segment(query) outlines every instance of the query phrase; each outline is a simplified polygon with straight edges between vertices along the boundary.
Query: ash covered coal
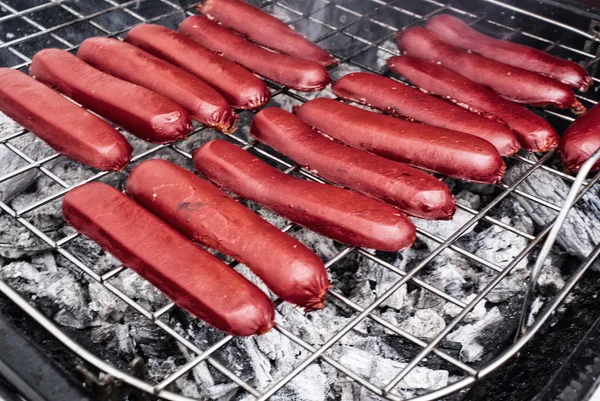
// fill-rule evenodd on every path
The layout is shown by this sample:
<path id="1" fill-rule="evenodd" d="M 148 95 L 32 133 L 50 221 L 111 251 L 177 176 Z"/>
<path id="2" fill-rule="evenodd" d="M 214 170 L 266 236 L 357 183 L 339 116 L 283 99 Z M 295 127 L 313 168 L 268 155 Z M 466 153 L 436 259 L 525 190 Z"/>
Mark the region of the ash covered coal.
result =
<path id="1" fill-rule="evenodd" d="M 349 302 L 329 297 L 326 309 L 308 314 L 285 303 L 277 307 L 277 324 L 318 350 L 360 313 L 351 305 L 366 309 L 401 278 L 400 274 L 420 267 L 414 278 L 448 294 L 450 301 L 410 280 L 376 308 L 374 314 L 399 329 L 391 330 L 368 318 L 361 321 L 324 353 L 375 386 L 383 386 L 405 367 L 422 348 L 398 334 L 398 330 L 427 342 L 436 338 L 461 311 L 461 305 L 470 303 L 499 273 L 451 249 L 446 249 L 424 266 L 418 266 L 425 257 L 474 216 L 459 208 L 453 220 L 437 222 L 414 219 L 415 224 L 434 238 L 422 234 L 411 249 L 396 254 L 368 251 L 363 254 L 353 251 L 329 268 L 332 289 Z M 120 367 L 139 356 L 145 360 L 145 379 L 156 384 L 196 356 L 189 349 L 100 284 L 90 279 L 66 258 L 53 250 L 8 215 L 0 214 L 0 278 L 28 299 L 52 319 L 110 362 Z M 514 330 L 526 279 L 534 261 L 526 258 L 480 302 L 440 344 L 437 348 L 454 358 L 476 366 L 484 364 L 498 354 Z M 277 330 L 259 337 L 231 339 L 212 357 L 259 391 L 264 391 L 287 375 L 311 353 Z M 318 401 L 329 399 L 352 400 L 374 400 L 379 398 L 320 358 L 273 396 L 275 400 Z M 505 269 L 528 244 L 523 237 L 481 219 L 456 242 L 461 249 Z M 203 362 L 170 385 L 170 390 L 189 397 L 223 401 L 252 399 L 249 395 L 209 363 Z M 394 391 L 405 398 L 428 393 L 446 386 L 465 375 L 460 369 L 437 356 L 431 355 L 403 379 Z M 4 201 L 18 211 L 61 191 L 61 186 L 35 169 L 6 191 L 0 186 Z M 175 307 L 161 317 L 161 321 L 200 349 L 206 349 L 226 336 Z M 109 280 L 109 284 L 150 312 L 156 311 L 169 302 L 162 294 L 133 272 L 125 270 Z M 534 234 L 546 216 L 521 198 L 506 198 L 489 215 L 528 234 Z M 60 198 L 26 213 L 24 217 L 52 239 L 60 239 L 74 232 L 61 219 Z M 84 237 L 77 237 L 64 248 L 99 275 L 119 267 L 119 262 Z M 479 211 L 494 195 L 494 187 L 450 182 L 458 203 Z M 302 241 L 327 262 L 346 247 L 303 228 L 293 228 L 289 233 Z M 96 172 L 60 157 L 46 167 L 69 184 L 75 184 L 91 177 Z M 552 254 L 540 279 L 544 296 L 550 296 L 565 283 L 560 271 L 565 255 L 557 252 Z M 578 230 L 591 229 L 586 219 L 592 215 L 583 207 L 579 218 L 573 220 L 562 244 L 570 252 L 581 255 L 595 238 L 592 231 L 570 243 L 567 237 Z M 221 136 L 210 130 L 205 130 L 177 146 L 188 152 L 208 140 Z M 526 184 L 537 192 L 560 188 L 559 184 L 542 175 L 533 175 Z M 243 201 L 247 206 L 278 227 L 284 227 L 290 222 L 251 202 Z M 169 149 L 155 155 L 191 168 L 190 162 Z M 244 111 L 240 117 L 240 137 L 249 140 L 247 126 L 252 114 Z M 127 173 L 111 173 L 102 180 L 121 188 Z M 297 101 L 280 94 L 272 102 L 289 110 Z M 241 264 L 234 267 L 265 291 L 263 283 Z M 9 135 L 19 127 L 0 120 L 1 136 Z M 129 136 L 138 154 L 152 146 Z M 332 70 L 338 76 L 360 69 L 343 65 Z M 383 260 L 394 267 L 390 269 L 373 261 L 369 255 Z M 18 167 L 0 152 L 0 161 L 7 159 L 7 166 Z M 514 167 L 506 175 L 510 178 L 519 173 Z M 319 95 L 334 97 L 327 89 Z M 590 210 L 598 209 L 590 198 Z M 557 190 L 555 202 L 561 204 Z"/>

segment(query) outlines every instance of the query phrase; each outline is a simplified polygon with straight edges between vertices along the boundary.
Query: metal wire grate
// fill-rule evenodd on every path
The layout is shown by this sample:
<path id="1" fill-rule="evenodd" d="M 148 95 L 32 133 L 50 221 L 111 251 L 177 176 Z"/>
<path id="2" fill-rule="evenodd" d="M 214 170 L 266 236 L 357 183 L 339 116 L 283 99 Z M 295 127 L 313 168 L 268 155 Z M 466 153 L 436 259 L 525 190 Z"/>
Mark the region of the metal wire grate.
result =
<path id="1" fill-rule="evenodd" d="M 186 398 L 167 389 L 169 385 L 205 361 L 258 400 L 265 400 L 275 394 L 317 359 L 324 362 L 379 396 L 392 400 L 400 399 L 392 390 L 407 374 L 431 354 L 435 354 L 462 372 L 461 378 L 448 386 L 417 398 L 421 400 L 437 398 L 470 385 L 478 378 L 490 372 L 517 352 L 549 316 L 600 252 L 598 246 L 540 314 L 525 336 L 488 366 L 477 368 L 452 357 L 437 345 L 545 238 L 553 225 L 548 225 L 534 236 L 487 214 L 502 201 L 512 194 L 520 195 L 558 213 L 562 207 L 523 190 L 520 186 L 536 169 L 545 170 L 572 185 L 574 178 L 552 167 L 551 160 L 556 156 L 551 152 L 534 161 L 520 155 L 513 156 L 514 162 L 530 166 L 521 176 L 510 184 L 498 184 L 498 195 L 479 211 L 457 203 L 458 208 L 473 216 L 446 240 L 420 227 L 417 236 L 437 242 L 439 246 L 406 273 L 367 250 L 346 247 L 325 263 L 328 268 L 355 253 L 396 273 L 399 279 L 372 303 L 364 308 L 332 287 L 329 299 L 354 310 L 354 317 L 320 347 L 309 343 L 278 323 L 275 330 L 309 352 L 309 356 L 269 388 L 260 390 L 254 388 L 213 356 L 234 338 L 228 335 L 203 350 L 160 318 L 177 307 L 172 302 L 155 311 L 149 311 L 110 282 L 125 270 L 122 266 L 101 275 L 68 251 L 69 244 L 80 235 L 72 233 L 60 238 L 52 238 L 30 220 L 29 213 L 53 202 L 58 202 L 67 191 L 77 185 L 106 178 L 115 173 L 89 171 L 89 175 L 80 182 L 67 182 L 46 167 L 61 156 L 55 153 L 37 160 L 26 154 L 13 143 L 16 138 L 32 135 L 23 129 L 0 139 L 0 143 L 26 162 L 26 166 L 10 171 L 1 171 L 0 183 L 35 169 L 59 185 L 61 189 L 18 210 L 0 201 L 0 208 L 89 277 L 100 284 L 187 349 L 194 357 L 156 384 L 146 382 L 119 370 L 96 357 L 70 339 L 53 323 L 1 280 L 0 290 L 78 355 L 101 370 L 142 390 L 166 399 L 182 400 Z M 399 54 L 389 41 L 396 30 L 421 23 L 428 18 L 442 12 L 454 12 L 469 18 L 473 24 L 485 22 L 506 31 L 506 38 L 532 40 L 536 47 L 549 51 L 558 50 L 590 67 L 599 60 L 597 56 L 573 46 L 489 20 L 485 16 L 433 0 L 406 1 L 367 0 L 358 9 L 344 2 L 279 0 L 259 3 L 266 10 L 289 15 L 288 22 L 332 52 L 340 61 L 341 66 L 350 65 L 365 71 L 382 73 L 381 67 L 373 64 L 371 54 L 381 52 L 390 56 Z M 0 30 L 8 40 L 0 44 L 0 60 L 10 67 L 21 69 L 27 68 L 35 51 L 52 46 L 74 51 L 85 37 L 101 35 L 119 37 L 135 24 L 152 22 L 174 27 L 187 15 L 191 15 L 197 2 L 161 0 L 130 1 L 98 0 L 83 2 L 60 0 L 41 1 L 0 1 Z M 420 352 L 383 388 L 376 386 L 328 355 L 328 350 L 364 319 L 369 319 L 420 348 Z M 460 312 L 435 338 L 425 342 L 373 313 L 388 297 L 409 282 L 459 307 Z M 419 272 L 446 249 L 459 253 L 475 264 L 495 273 L 494 279 L 467 304 L 418 277 Z M 480 220 L 523 237 L 528 242 L 524 250 L 504 267 L 484 259 L 460 247 L 458 239 Z M 255 144 L 242 134 L 235 134 L 228 137 L 289 173 L 298 174 L 307 179 L 323 182 L 318 176 Z M 596 36 L 519 8 L 494 0 L 481 0 L 493 7 L 527 18 L 582 39 L 597 41 Z M 131 165 L 164 152 L 173 152 L 184 160 L 192 158 L 185 143 L 201 139 L 205 126 L 196 128 L 190 139 L 177 143 L 136 150 Z M 274 100 L 307 101 L 306 96 L 270 82 Z M 573 120 L 567 113 L 545 110 L 547 117 L 569 122 Z M 600 179 L 598 174 L 584 182 L 579 198 Z M 333 10 L 344 17 L 328 22 L 322 15 Z M 594 100 L 578 95 L 587 107 L 596 104 Z M 19 26 L 17 34 L 6 35 L 10 26 Z M 333 48 L 327 46 L 335 41 L 344 45 Z M 282 229 L 286 231 L 298 228 L 291 224 Z"/>

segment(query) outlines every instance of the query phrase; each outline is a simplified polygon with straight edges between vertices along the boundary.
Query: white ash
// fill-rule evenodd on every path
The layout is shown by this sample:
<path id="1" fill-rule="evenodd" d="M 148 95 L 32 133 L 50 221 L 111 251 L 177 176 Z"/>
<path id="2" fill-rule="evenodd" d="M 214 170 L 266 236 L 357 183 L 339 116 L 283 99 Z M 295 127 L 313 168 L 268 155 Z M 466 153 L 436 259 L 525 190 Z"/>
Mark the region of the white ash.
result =
<path id="1" fill-rule="evenodd" d="M 497 307 L 492 307 L 482 319 L 474 323 L 465 325 L 458 328 L 447 336 L 448 340 L 461 343 L 463 347 L 460 353 L 461 359 L 465 362 L 473 362 L 478 360 L 484 352 L 484 347 L 478 342 L 481 332 L 490 326 L 499 326 L 499 323 L 503 323 L 504 318 Z"/>
<path id="2" fill-rule="evenodd" d="M 558 236 L 558 243 L 564 247 L 568 252 L 582 259 L 588 256 L 596 244 L 600 242 L 600 204 L 599 189 L 594 185 L 573 208 L 568 215 Z M 562 206 L 570 188 L 564 181 L 553 174 L 539 168 L 520 184 L 520 189 L 525 192 L 539 197 L 558 206 Z M 544 226 L 557 217 L 557 212 L 544 206 L 520 196 L 514 195 L 536 224 Z M 506 171 L 504 179 L 508 185 L 522 175 L 530 166 L 524 163 L 519 163 Z M 533 161 L 537 161 L 535 155 L 528 154 L 526 157 Z M 598 269 L 598 262 L 593 266 Z"/>
<path id="3" fill-rule="evenodd" d="M 338 361 L 378 387 L 383 387 L 399 373 L 407 364 L 379 357 L 374 357 L 369 352 L 347 346 L 342 346 L 335 353 L 339 355 Z M 408 374 L 398 385 L 392 392 L 407 397 L 411 397 L 419 394 L 424 390 L 427 392 L 441 388 L 448 384 L 448 372 L 441 370 L 433 370 L 421 367 L 417 367 Z M 361 391 L 361 399 L 377 399 L 370 393 Z"/>
<path id="4" fill-rule="evenodd" d="M 0 201 L 7 202 L 30 186 L 39 175 L 39 170 L 35 169 L 30 170 L 0 183 Z M 50 155 L 54 152 L 41 140 L 29 133 L 28 133 L 11 140 L 10 144 L 14 146 L 33 159 L 38 160 Z M 2 166 L 2 170 L 0 175 L 4 175 L 24 167 L 29 164 L 23 159 L 5 145 L 3 143 L 0 147 L 0 166 Z M 22 130 L 22 127 L 4 114 L 0 112 L 0 139 L 16 134 Z"/>

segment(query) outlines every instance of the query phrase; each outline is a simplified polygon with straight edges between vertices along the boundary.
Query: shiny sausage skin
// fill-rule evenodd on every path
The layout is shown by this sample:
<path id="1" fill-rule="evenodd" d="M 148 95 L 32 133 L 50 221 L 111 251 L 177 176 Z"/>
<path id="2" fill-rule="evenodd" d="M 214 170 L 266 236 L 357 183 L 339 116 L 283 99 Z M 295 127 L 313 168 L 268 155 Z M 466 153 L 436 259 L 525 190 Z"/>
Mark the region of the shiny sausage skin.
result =
<path id="1" fill-rule="evenodd" d="M 108 124 L 89 112 L 71 102 L 50 88 L 19 71 L 8 68 L 0 68 L 0 110 L 28 130 L 43 140 L 52 148 L 63 155 L 77 162 L 102 170 L 121 170 L 127 166 L 132 154 L 132 148 L 123 136 Z"/>
<path id="2" fill-rule="evenodd" d="M 228 142 L 221 140 L 212 140 L 196 150 L 193 156 L 195 168 L 204 175 L 223 189 L 263 205 L 284 217 L 328 237 L 354 246 L 370 248 L 385 251 L 396 251 L 409 247 L 416 239 L 416 230 L 411 221 L 394 208 L 379 201 L 345 189 L 291 177 L 262 161 L 248 152 Z"/>
<path id="3" fill-rule="evenodd" d="M 165 160 L 153 159 L 142 163 L 133 169 L 128 178 L 126 186 L 128 194 L 137 202 L 189 238 L 235 258 L 250 267 L 278 297 L 310 310 L 320 309 L 324 307 L 326 293 L 329 286 L 326 270 L 321 259 L 300 242 L 276 228 L 211 184 L 185 169 Z"/>
<path id="4" fill-rule="evenodd" d="M 585 107 L 578 101 L 570 87 L 551 78 L 474 54 L 459 48 L 443 40 L 437 33 L 421 27 L 414 27 L 397 34 L 397 47 L 409 55 L 438 62 L 447 67 L 480 84 L 491 88 L 505 98 L 512 101 L 538 106 L 552 105 L 559 108 L 571 108 L 576 114 L 585 111 Z"/>
<path id="5" fill-rule="evenodd" d="M 40 81 L 56 89 L 91 110 L 121 126 L 131 133 L 149 142 L 160 143 L 169 143 L 183 138 L 191 132 L 192 125 L 187 113 L 183 108 L 166 98 L 145 88 L 122 80 L 101 72 L 70 53 L 59 49 L 45 49 L 34 55 L 30 69 L 30 74 Z"/>
<path id="6" fill-rule="evenodd" d="M 122 79 L 147 88 L 160 94 L 180 105 L 188 111 L 191 118 L 225 133 L 233 132 L 236 128 L 237 116 L 232 110 L 225 99 L 214 89 L 204 82 L 189 73 L 134 46 L 115 39 L 100 37 L 95 37 L 84 40 L 78 49 L 77 56 L 98 69 Z"/>
<path id="7" fill-rule="evenodd" d="M 554 149 L 558 144 L 559 136 L 551 125 L 541 117 L 526 109 L 501 97 L 489 88 L 482 86 L 443 66 L 433 62 L 408 56 L 391 57 L 387 63 L 391 70 L 405 77 L 415 85 L 432 94 L 448 98 L 460 105 L 478 113 L 484 113 L 498 118 L 506 123 L 515 133 L 524 149 L 534 152 L 544 152 Z"/>
<path id="8" fill-rule="evenodd" d="M 520 145 L 514 133 L 505 125 L 468 111 L 447 102 L 441 99 L 424 93 L 394 80 L 370 73 L 359 72 L 346 75 L 332 85 L 332 90 L 335 95 L 341 98 L 368 105 L 397 116 L 402 116 L 434 126 L 464 132 L 481 138 L 493 144 L 502 157 L 514 154 L 520 149 Z"/>
<path id="9" fill-rule="evenodd" d="M 560 139 L 559 150 L 565 169 L 570 172 L 576 172 L 580 169 L 582 164 L 595 153 L 596 150 L 600 149 L 600 106 L 596 105 L 584 114 L 576 119 L 565 132 Z M 592 171 L 600 169 L 600 161 L 594 165 Z"/>
<path id="10" fill-rule="evenodd" d="M 218 55 L 190 39 L 170 29 L 159 25 L 149 24 L 141 24 L 131 29 L 124 40 L 160 58 L 185 70 L 206 82 L 220 93 L 234 109 L 255 109 L 263 106 L 270 100 L 271 94 L 264 82 L 242 66 Z"/>
<path id="11" fill-rule="evenodd" d="M 291 113 L 279 108 L 267 108 L 256 114 L 251 125 L 251 133 L 255 138 L 289 157 L 324 178 L 362 193 L 381 199 L 407 213 L 414 216 L 427 219 L 450 219 L 454 214 L 455 206 L 451 192 L 446 185 L 434 177 L 412 167 L 346 146 L 338 142 L 324 137 Z"/>
<path id="12" fill-rule="evenodd" d="M 437 33 L 450 43 L 454 45 L 480 54 L 485 57 L 534 72 L 551 77 L 577 89 L 584 91 L 591 85 L 592 80 L 583 67 L 574 62 L 561 59 L 539 50 L 523 45 L 493 38 L 478 32 L 456 17 L 446 14 L 442 14 L 433 17 L 426 22 L 425 27 Z"/>
<path id="13" fill-rule="evenodd" d="M 312 60 L 318 62 L 324 66 L 334 65 L 335 60 L 332 56 L 312 42 L 296 32 L 284 22 L 271 15 L 240 0 L 208 0 L 197 7 L 198 11 L 210 18 L 218 21 L 225 26 L 244 35 L 253 41 L 269 48 L 291 56 Z"/>
<path id="14" fill-rule="evenodd" d="M 294 57 L 270 51 L 251 43 L 237 34 L 200 15 L 195 15 L 187 18 L 179 25 L 179 32 L 204 46 L 228 59 L 238 63 L 252 71 L 268 79 L 296 90 L 309 92 L 323 89 L 332 81 L 326 69 L 315 61 Z"/>
<path id="15" fill-rule="evenodd" d="M 353 147 L 391 159 L 450 176 L 470 181 L 486 183 L 496 183 L 502 178 L 505 168 L 503 160 L 494 146 L 485 140 L 465 133 L 407 121 L 373 112 L 368 111 L 327 98 L 318 98 L 307 102 L 294 110 L 297 116 L 321 132 Z"/>
<path id="16" fill-rule="evenodd" d="M 78 231 L 93 240 L 127 266 L 154 285 L 177 304 L 199 318 L 221 330 L 234 335 L 245 336 L 266 333 L 274 324 L 274 308 L 268 297 L 241 275 L 214 256 L 196 245 L 128 197 L 111 186 L 96 181 L 72 189 L 65 195 L 62 205 L 64 219 Z"/>

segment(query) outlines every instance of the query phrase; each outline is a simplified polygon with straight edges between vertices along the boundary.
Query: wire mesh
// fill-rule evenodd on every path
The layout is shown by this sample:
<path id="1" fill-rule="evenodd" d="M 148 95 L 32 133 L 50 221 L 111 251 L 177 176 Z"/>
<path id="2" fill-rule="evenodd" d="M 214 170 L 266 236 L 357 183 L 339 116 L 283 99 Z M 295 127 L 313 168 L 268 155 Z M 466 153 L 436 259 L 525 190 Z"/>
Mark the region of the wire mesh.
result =
<path id="1" fill-rule="evenodd" d="M 0 138 L 0 143 L 24 161 L 25 165 L 12 171 L 0 171 L 0 183 L 32 171 L 39 172 L 58 185 L 58 190 L 19 209 L 0 201 L 0 208 L 92 280 L 100 284 L 186 349 L 191 357 L 171 374 L 154 383 L 144 382 L 116 369 L 79 347 L 22 297 L 0 281 L 0 291 L 15 301 L 54 335 L 84 359 L 127 383 L 166 399 L 188 399 L 169 390 L 169 385 L 205 361 L 254 398 L 264 400 L 277 393 L 315 361 L 325 363 L 377 395 L 390 400 L 401 399 L 392 391 L 403 378 L 433 353 L 462 372 L 454 383 L 429 394 L 422 395 L 419 399 L 434 399 L 469 385 L 490 369 L 466 363 L 448 353 L 438 345 L 504 279 L 534 250 L 551 229 L 551 223 L 533 235 L 488 214 L 507 197 L 519 195 L 558 213 L 562 206 L 521 189 L 521 184 L 537 170 L 547 171 L 570 185 L 575 178 L 554 168 L 556 156 L 552 151 L 533 161 L 523 153 L 511 157 L 512 162 L 529 166 L 522 175 L 510 183 L 498 183 L 494 198 L 479 210 L 459 203 L 456 207 L 472 216 L 447 238 L 442 238 L 426 229 L 418 228 L 418 237 L 433 241 L 439 245 L 408 271 L 400 269 L 369 250 L 344 247 L 325 264 L 328 269 L 353 255 L 359 255 L 396 274 L 398 278 L 392 286 L 368 305 L 359 305 L 334 287 L 329 291 L 329 300 L 349 308 L 354 314 L 350 321 L 336 330 L 336 334 L 320 345 L 309 343 L 290 328 L 278 323 L 274 329 L 307 352 L 309 356 L 266 389 L 257 389 L 216 358 L 216 354 L 234 339 L 226 335 L 203 349 L 172 327 L 163 317 L 178 307 L 170 302 L 155 310 L 149 310 L 113 284 L 112 280 L 127 269 L 121 266 L 106 272 L 98 272 L 69 251 L 69 245 L 80 236 L 74 231 L 58 237 L 50 235 L 31 221 L 30 213 L 51 203 L 58 202 L 67 191 L 86 182 L 105 180 L 116 173 L 88 170 L 84 178 L 76 182 L 69 182 L 52 172 L 51 164 L 63 156 L 53 153 L 36 160 L 18 147 L 14 140 L 32 135 L 23 129 Z M 487 15 L 432 0 L 407 1 L 395 0 L 371 0 L 359 2 L 315 0 L 309 1 L 278 0 L 261 2 L 255 4 L 279 16 L 287 16 L 287 22 L 335 55 L 341 65 L 330 68 L 333 74 L 349 65 L 358 70 L 390 75 L 376 60 L 399 53 L 390 39 L 398 29 L 420 24 L 428 18 L 442 12 L 452 12 L 469 19 L 471 24 L 488 24 L 497 30 L 502 30 L 506 39 L 521 41 L 581 62 L 589 69 L 599 57 L 576 47 L 583 39 L 597 41 L 597 36 L 534 13 L 493 0 L 483 0 L 492 6 L 508 10 L 519 19 L 528 18 L 558 30 L 560 35 L 570 34 L 576 38 L 568 43 L 489 19 Z M 121 37 L 134 25 L 142 23 L 158 23 L 173 28 L 194 9 L 198 2 L 161 0 L 129 1 L 99 0 L 76 2 L 66 0 L 42 1 L 4 1 L 0 2 L 0 38 L 8 39 L 0 44 L 0 61 L 13 68 L 26 69 L 36 51 L 46 47 L 58 47 L 72 51 L 87 37 L 102 35 Z M 327 354 L 333 346 L 366 318 L 418 347 L 420 351 L 384 386 L 377 386 Z M 390 296 L 408 282 L 456 306 L 460 311 L 434 338 L 426 340 L 416 337 L 377 314 L 377 308 Z M 456 252 L 495 276 L 470 302 L 462 301 L 419 277 L 419 272 L 446 249 Z M 462 247 L 459 238 L 480 221 L 522 237 L 528 244 L 515 258 L 505 265 L 486 260 Z M 125 175 L 138 162 L 167 153 L 182 159 L 182 165 L 191 158 L 190 151 L 215 133 L 198 125 L 189 139 L 174 144 L 153 146 L 137 149 Z M 327 181 L 255 142 L 241 131 L 227 137 L 287 173 L 318 182 Z M 308 96 L 268 81 L 275 101 L 300 103 L 308 100 Z M 574 120 L 568 113 L 551 110 L 539 110 L 550 120 L 560 125 Z M 489 366 L 503 362 L 523 345 L 518 343 Z M 599 173 L 585 182 L 579 198 L 600 179 Z M 578 94 L 579 99 L 589 107 L 597 101 Z M 570 288 L 566 285 L 554 299 L 562 299 Z M 302 229 L 293 224 L 287 224 L 282 231 Z M 548 316 L 552 309 L 539 316 Z"/>

